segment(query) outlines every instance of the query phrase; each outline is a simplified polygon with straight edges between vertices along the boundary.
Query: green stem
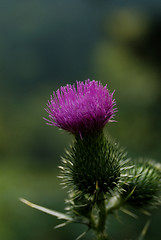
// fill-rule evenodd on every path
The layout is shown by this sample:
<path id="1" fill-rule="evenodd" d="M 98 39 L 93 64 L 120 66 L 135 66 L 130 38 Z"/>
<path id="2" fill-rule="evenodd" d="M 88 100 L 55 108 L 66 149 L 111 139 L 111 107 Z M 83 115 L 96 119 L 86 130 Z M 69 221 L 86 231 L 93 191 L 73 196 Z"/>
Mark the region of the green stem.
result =
<path id="1" fill-rule="evenodd" d="M 98 215 L 93 214 L 93 213 L 91 210 L 89 217 L 89 228 L 94 230 L 96 237 L 97 240 L 108 240 L 109 238 L 105 230 L 105 228 L 107 216 L 108 215 L 112 213 L 117 209 L 123 204 L 123 202 L 122 198 L 118 195 L 110 198 L 108 203 L 109 204 L 105 203 L 104 196 L 104 194 L 98 191 L 96 195 L 96 196 L 93 207 L 95 206 L 99 210 Z"/>
<path id="2" fill-rule="evenodd" d="M 96 234 L 97 240 L 107 240 L 108 238 L 106 233 L 105 232 L 106 217 L 107 217 L 106 211 L 105 202 L 103 194 L 101 194 L 100 193 L 99 198 L 97 202 L 97 204 L 99 211 L 98 222 L 96 228 Z"/>
<path id="3" fill-rule="evenodd" d="M 99 210 L 98 223 L 97 223 L 95 231 L 96 231 L 96 239 L 99 240 L 108 240 L 109 238 L 105 231 L 105 227 L 107 215 L 111 213 L 120 207 L 123 203 L 123 202 L 120 196 L 119 195 L 111 198 L 108 204 L 109 205 L 105 205 L 104 195 L 99 193 L 98 198 L 96 203 Z"/>
<path id="4" fill-rule="evenodd" d="M 106 233 L 100 233 L 95 236 L 97 236 L 97 240 L 109 240 L 109 239 Z"/>

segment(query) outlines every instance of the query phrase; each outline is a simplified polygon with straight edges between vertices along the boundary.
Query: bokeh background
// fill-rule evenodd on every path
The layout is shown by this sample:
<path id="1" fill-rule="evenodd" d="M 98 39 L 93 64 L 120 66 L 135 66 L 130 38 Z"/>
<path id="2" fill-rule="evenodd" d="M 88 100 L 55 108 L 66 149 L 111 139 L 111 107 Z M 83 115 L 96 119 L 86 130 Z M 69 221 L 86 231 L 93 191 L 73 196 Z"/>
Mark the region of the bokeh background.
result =
<path id="1" fill-rule="evenodd" d="M 60 180 L 56 177 L 59 173 L 60 157 L 64 153 L 64 149 L 73 140 L 70 135 L 55 128 L 46 126 L 42 116 L 46 116 L 44 108 L 51 93 L 62 85 L 80 80 L 91 79 L 100 80 L 103 84 L 107 83 L 110 90 L 116 90 L 115 97 L 118 107 L 118 112 L 116 116 L 117 123 L 112 123 L 107 126 L 107 130 L 111 136 L 119 141 L 121 145 L 127 148 L 129 157 L 135 158 L 141 156 L 151 158 L 160 161 L 161 149 L 161 74 L 160 66 L 161 60 L 161 5 L 159 0 L 78 0 L 30 0 L 26 1 L 12 0 L 0 0 L 0 7 L 0 153 L 0 239 L 7 240 L 53 240 L 75 239 L 85 228 L 80 225 L 69 225 L 62 229 L 53 230 L 53 227 L 60 222 L 53 217 L 30 208 L 19 201 L 19 197 L 23 197 L 38 204 L 60 211 L 64 211 L 64 199 L 67 195 L 66 190 L 61 189 Z M 119 213 L 119 220 L 111 217 L 108 223 L 108 231 L 114 240 L 132 240 L 137 239 L 145 223 L 149 217 L 139 213 L 139 221 L 124 214 Z M 157 240 L 161 238 L 160 224 L 161 220 L 161 208 L 152 212 L 151 221 L 146 240 Z M 91 235 L 89 234 L 83 239 L 92 239 Z"/>

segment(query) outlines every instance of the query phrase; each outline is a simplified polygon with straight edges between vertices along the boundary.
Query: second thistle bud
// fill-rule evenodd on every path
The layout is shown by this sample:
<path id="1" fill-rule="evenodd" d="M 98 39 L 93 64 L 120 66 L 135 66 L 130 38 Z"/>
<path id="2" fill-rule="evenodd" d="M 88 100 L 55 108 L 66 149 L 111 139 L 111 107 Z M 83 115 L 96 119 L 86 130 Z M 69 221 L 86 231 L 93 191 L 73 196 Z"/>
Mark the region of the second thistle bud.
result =
<path id="1" fill-rule="evenodd" d="M 152 208 L 161 203 L 161 169 L 160 164 L 155 162 L 156 161 L 139 159 L 133 162 L 134 164 L 133 168 L 128 169 L 126 172 L 129 176 L 129 180 L 127 182 L 123 187 L 125 191 L 122 192 L 122 196 L 125 200 L 126 198 L 126 203 L 131 205 L 137 208 Z"/>

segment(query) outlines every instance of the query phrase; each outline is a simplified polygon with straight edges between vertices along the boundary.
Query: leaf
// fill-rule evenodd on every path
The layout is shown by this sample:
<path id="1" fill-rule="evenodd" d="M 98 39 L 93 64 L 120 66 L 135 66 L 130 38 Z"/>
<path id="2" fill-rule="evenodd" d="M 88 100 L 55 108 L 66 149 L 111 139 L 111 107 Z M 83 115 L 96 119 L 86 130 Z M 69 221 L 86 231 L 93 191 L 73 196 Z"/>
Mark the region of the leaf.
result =
<path id="1" fill-rule="evenodd" d="M 61 219 L 69 221 L 75 221 L 73 218 L 68 215 L 52 210 L 49 209 L 35 204 L 25 199 L 21 198 L 20 197 L 20 201 L 31 207 L 46 213 L 53 216 L 58 217 L 56 218 Z"/>

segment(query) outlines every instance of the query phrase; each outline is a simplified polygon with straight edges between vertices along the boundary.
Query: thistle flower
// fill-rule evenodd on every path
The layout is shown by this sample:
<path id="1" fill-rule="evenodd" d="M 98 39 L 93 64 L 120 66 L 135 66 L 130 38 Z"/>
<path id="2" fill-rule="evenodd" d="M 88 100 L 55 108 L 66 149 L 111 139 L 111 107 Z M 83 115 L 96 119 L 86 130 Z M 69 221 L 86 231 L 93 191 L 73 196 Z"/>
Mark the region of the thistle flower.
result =
<path id="1" fill-rule="evenodd" d="M 84 82 L 77 81 L 75 88 L 75 84 L 62 87 L 52 94 L 53 95 L 47 105 L 46 111 L 49 115 L 49 119 L 45 119 L 48 125 L 55 126 L 70 132 L 74 134 L 79 134 L 91 132 L 101 130 L 105 126 L 107 122 L 112 121 L 116 109 L 112 108 L 115 106 L 115 100 L 111 98 L 113 98 L 114 91 L 111 95 L 107 89 L 107 85 L 103 86 L 100 82 L 94 80 L 90 81 L 89 79 Z"/>

